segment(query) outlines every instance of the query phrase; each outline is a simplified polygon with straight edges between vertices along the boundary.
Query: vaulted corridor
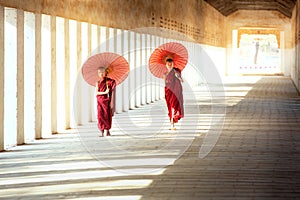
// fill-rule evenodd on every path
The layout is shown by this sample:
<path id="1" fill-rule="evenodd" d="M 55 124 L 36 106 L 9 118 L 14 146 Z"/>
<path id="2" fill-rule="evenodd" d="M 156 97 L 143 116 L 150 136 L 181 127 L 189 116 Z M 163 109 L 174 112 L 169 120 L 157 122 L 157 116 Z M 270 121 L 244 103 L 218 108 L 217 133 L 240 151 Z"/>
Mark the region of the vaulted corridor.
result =
<path id="1" fill-rule="evenodd" d="M 187 1 L 175 0 L 89 0 L 26 0 L 0 0 L 0 199 L 80 199 L 131 200 L 252 199 L 298 199 L 300 187 L 300 38 L 300 0 L 266 0 L 256 1 L 191 0 Z M 83 67 L 90 58 L 101 53 L 112 53 L 122 56 L 128 74 L 116 87 L 115 111 L 112 121 L 111 136 L 99 137 L 97 102 L 95 87 L 100 71 L 92 84 L 85 79 Z M 174 60 L 175 80 L 179 80 L 183 90 L 184 117 L 175 124 L 176 130 L 169 129 L 170 123 L 165 95 L 165 87 L 169 80 L 162 78 L 167 75 L 166 62 L 170 55 Z M 166 44 L 177 44 L 183 48 L 158 58 L 161 68 L 153 69 L 152 56 L 157 49 Z M 119 72 L 109 62 L 104 72 Z M 181 62 L 175 59 L 184 50 Z M 103 66 L 95 61 L 95 69 Z M 159 72 L 161 76 L 157 76 L 154 72 Z M 106 94 L 109 99 L 112 93 Z"/>

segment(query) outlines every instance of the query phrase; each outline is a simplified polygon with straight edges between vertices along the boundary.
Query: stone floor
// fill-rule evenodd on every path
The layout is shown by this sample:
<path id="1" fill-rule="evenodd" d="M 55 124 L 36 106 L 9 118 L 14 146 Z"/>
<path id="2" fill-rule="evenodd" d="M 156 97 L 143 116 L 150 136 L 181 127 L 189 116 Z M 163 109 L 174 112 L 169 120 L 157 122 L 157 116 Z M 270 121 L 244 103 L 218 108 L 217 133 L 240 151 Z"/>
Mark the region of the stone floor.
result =
<path id="1" fill-rule="evenodd" d="M 144 200 L 155 199 L 160 200 L 177 199 L 300 199 L 300 98 L 291 80 L 286 77 L 234 77 L 226 78 L 223 85 L 202 86 L 194 89 L 192 93 L 185 93 L 185 117 L 177 126 L 177 131 L 168 131 L 168 121 L 163 100 L 114 116 L 113 121 L 112 136 L 101 138 L 97 136 L 96 124 L 92 123 L 54 135 L 47 139 L 38 140 L 25 145 L 14 147 L 0 154 L 0 199 L 99 199 L 112 200 L 119 199 Z M 221 93 L 223 87 L 226 93 Z"/>

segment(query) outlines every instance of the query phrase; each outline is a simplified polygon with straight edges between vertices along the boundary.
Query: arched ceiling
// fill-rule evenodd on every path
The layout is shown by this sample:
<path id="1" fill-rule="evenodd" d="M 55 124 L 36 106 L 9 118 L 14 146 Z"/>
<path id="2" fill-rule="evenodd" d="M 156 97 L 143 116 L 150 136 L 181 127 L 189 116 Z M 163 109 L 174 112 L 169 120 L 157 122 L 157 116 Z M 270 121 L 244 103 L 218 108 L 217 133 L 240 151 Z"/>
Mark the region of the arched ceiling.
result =
<path id="1" fill-rule="evenodd" d="M 261 10 L 278 11 L 289 18 L 291 18 L 293 9 L 295 5 L 297 0 L 203 0 L 205 1 L 225 16 L 227 16 L 239 10 Z"/>

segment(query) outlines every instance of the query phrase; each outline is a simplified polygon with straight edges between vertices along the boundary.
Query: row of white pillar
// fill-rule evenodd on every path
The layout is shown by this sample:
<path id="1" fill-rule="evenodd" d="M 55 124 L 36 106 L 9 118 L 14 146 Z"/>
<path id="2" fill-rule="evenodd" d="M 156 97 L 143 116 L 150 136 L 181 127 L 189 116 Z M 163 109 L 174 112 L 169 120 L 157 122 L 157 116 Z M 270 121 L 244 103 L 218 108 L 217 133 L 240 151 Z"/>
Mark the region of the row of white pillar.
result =
<path id="1" fill-rule="evenodd" d="M 152 51 L 161 44 L 171 40 L 164 38 L 131 30 L 122 30 L 94 25 L 89 23 L 66 19 L 59 17 L 32 13 L 17 9 L 0 6 L 0 140 L 0 151 L 15 145 L 22 144 L 38 138 L 44 138 L 56 132 L 92 121 L 96 121 L 94 88 L 84 82 L 81 75 L 81 69 L 82 65 L 88 57 L 100 52 L 115 52 L 125 57 L 130 65 L 130 72 L 128 77 L 122 84 L 117 87 L 117 93 L 116 112 L 120 113 L 163 98 L 162 80 L 155 78 L 147 68 L 148 60 Z"/>

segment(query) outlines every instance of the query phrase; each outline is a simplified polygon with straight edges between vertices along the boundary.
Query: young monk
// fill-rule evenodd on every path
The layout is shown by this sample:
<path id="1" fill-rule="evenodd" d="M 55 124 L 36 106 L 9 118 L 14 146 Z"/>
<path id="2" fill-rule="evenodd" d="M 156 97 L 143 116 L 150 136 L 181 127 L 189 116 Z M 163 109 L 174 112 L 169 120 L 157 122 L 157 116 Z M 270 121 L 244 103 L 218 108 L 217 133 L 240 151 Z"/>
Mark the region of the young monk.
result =
<path id="1" fill-rule="evenodd" d="M 165 88 L 165 99 L 167 104 L 168 110 L 168 115 L 170 120 L 170 124 L 171 124 L 170 130 L 176 130 L 174 123 L 177 123 L 180 119 L 184 117 L 183 97 L 182 90 L 182 86 L 181 84 L 183 81 L 180 70 L 176 68 L 174 68 L 174 63 L 172 58 L 167 58 L 166 61 L 167 72 L 164 74 Z"/>
<path id="2" fill-rule="evenodd" d="M 102 137 L 104 136 L 104 132 L 105 130 L 107 136 L 111 135 L 109 130 L 111 129 L 112 122 L 112 118 L 114 111 L 114 100 L 115 96 L 114 92 L 116 85 L 116 81 L 107 77 L 108 71 L 103 67 L 99 67 L 98 70 L 99 81 L 97 81 L 95 85 L 96 87 L 97 107 L 98 129 L 99 127 L 100 135 L 98 136 Z"/>

